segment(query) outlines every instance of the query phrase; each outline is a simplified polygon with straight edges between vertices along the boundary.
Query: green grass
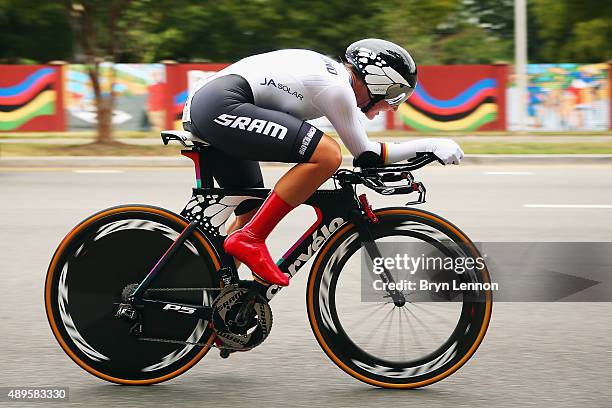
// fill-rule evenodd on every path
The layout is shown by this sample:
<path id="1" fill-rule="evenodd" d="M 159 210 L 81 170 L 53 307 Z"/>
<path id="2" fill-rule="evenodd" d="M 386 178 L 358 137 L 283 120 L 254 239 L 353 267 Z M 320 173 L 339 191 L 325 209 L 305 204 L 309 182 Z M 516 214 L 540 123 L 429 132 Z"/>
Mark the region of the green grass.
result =
<path id="1" fill-rule="evenodd" d="M 72 138 L 77 139 L 94 139 L 96 134 L 94 131 L 77 131 L 73 132 L 0 132 L 0 139 L 25 139 L 29 138 L 42 139 L 54 139 L 63 138 L 68 139 Z M 125 131 L 114 131 L 114 138 L 132 138 L 136 139 L 151 138 L 160 138 L 160 134 L 157 132 Z"/>
<path id="2" fill-rule="evenodd" d="M 393 131 L 369 132 L 368 135 L 373 138 L 387 138 L 420 137 L 432 136 L 447 137 L 480 136 L 524 136 L 524 133 L 503 131 L 463 132 L 421 132 L 397 130 Z M 31 138 L 42 139 L 46 138 L 53 139 L 61 138 L 90 139 L 95 139 L 95 131 L 80 131 L 78 132 L 0 132 L 0 139 L 22 139 Z M 609 130 L 605 131 L 545 132 L 534 132 L 528 133 L 529 135 L 540 136 L 612 136 L 612 131 Z M 114 131 L 114 137 L 118 139 L 129 138 L 141 139 L 146 138 L 160 138 L 159 133 L 154 131 L 147 132 L 137 131 Z"/>
<path id="3" fill-rule="evenodd" d="M 0 156 L 131 156 L 180 156 L 181 145 L 137 145 L 118 143 L 109 145 L 91 144 L 66 145 L 50 144 L 15 143 L 0 144 Z M 606 141 L 595 143 L 568 143 L 562 142 L 554 143 L 538 142 L 518 143 L 495 141 L 462 141 L 461 145 L 466 154 L 612 154 L 612 141 Z M 349 154 L 343 145 L 343 154 Z"/>
<path id="4" fill-rule="evenodd" d="M 181 149 L 179 145 L 165 146 L 161 145 L 135 145 L 118 143 L 110 145 L 92 144 L 65 145 L 57 144 L 38 144 L 17 143 L 13 144 L 0 144 L 0 156 L 6 157 L 9 156 L 174 156 L 179 157 Z"/>
<path id="5" fill-rule="evenodd" d="M 394 130 L 390 131 L 368 132 L 368 137 L 379 137 L 383 138 L 388 137 L 419 137 L 432 136 L 447 137 L 484 136 L 498 136 L 502 137 L 507 136 L 525 136 L 527 135 L 534 136 L 612 136 L 612 130 L 598 131 L 553 131 L 523 132 L 499 131 L 473 131 L 469 132 L 461 131 L 433 132 L 422 132 L 398 130 Z"/>
<path id="6" fill-rule="evenodd" d="M 525 143 L 513 143 L 471 142 L 462 142 L 461 145 L 464 151 L 468 154 L 612 154 L 612 142 L 590 143 L 566 143 L 562 142 L 556 143 L 539 143 L 535 142 Z"/>

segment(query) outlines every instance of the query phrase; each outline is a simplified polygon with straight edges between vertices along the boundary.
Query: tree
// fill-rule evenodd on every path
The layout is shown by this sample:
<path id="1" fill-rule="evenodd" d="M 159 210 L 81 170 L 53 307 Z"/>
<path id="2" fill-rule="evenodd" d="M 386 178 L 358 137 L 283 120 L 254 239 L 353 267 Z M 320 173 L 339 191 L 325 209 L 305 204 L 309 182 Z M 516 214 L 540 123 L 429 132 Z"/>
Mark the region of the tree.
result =
<path id="1" fill-rule="evenodd" d="M 206 61 L 229 62 L 254 54 L 281 48 L 310 48 L 333 56 L 342 55 L 346 46 L 357 39 L 370 36 L 381 36 L 381 27 L 378 23 L 381 1 L 372 0 L 334 1 L 319 1 L 297 0 L 290 2 L 279 0 L 259 0 L 246 2 L 242 0 L 206 1 L 189 1 L 179 0 L 179 4 L 164 9 L 145 31 L 152 35 L 152 60 L 173 59 L 181 61 Z"/>
<path id="2" fill-rule="evenodd" d="M 449 35 L 439 41 L 438 45 L 440 52 L 439 62 L 443 64 L 488 64 L 498 61 L 508 61 L 512 51 L 512 42 L 500 38 L 494 35 L 487 35 L 486 30 L 475 26 L 466 26 L 455 34 Z"/>
<path id="3" fill-rule="evenodd" d="M 31 0 L 27 2 L 15 0 L 0 0 L 0 52 L 0 61 L 11 63 L 16 63 L 36 61 L 47 62 L 53 60 L 69 60 L 72 55 L 72 46 L 68 19 L 61 4 L 40 0 Z"/>
<path id="4" fill-rule="evenodd" d="M 290 3 L 279 0 L 258 0 L 246 2 L 239 0 L 225 0 L 221 2 L 177 0 L 178 4 L 153 12 L 148 8 L 148 27 L 133 25 L 126 33 L 137 40 L 147 34 L 148 39 L 144 49 L 138 41 L 141 51 L 154 61 L 162 59 L 175 59 L 181 61 L 204 61 L 231 62 L 249 55 L 281 48 L 303 48 L 312 49 L 335 57 L 342 56 L 347 45 L 356 40 L 369 37 L 385 38 L 404 46 L 412 52 L 419 64 L 437 64 L 445 62 L 464 63 L 476 61 L 488 63 L 501 59 L 508 59 L 509 40 L 501 37 L 512 17 L 512 9 L 507 6 L 508 0 L 504 0 L 504 7 L 498 6 L 493 17 L 485 12 L 488 5 L 494 6 L 495 2 L 477 3 L 480 11 L 472 13 L 480 18 L 467 23 L 466 0 L 434 0 L 426 2 L 415 0 L 354 0 L 350 1 L 294 0 Z M 471 36 L 492 37 L 491 44 L 494 53 L 488 54 L 482 48 L 464 47 L 456 50 L 444 44 L 452 44 L 454 40 Z M 150 0 L 142 0 L 143 5 Z"/>
<path id="5" fill-rule="evenodd" d="M 540 42 L 538 59 L 543 62 L 586 62 L 605 61 L 612 58 L 612 45 L 609 40 L 612 36 L 612 5 L 609 1 L 589 0 L 567 0 L 563 1 L 551 0 L 533 0 L 532 11 L 538 27 L 537 36 Z"/>
<path id="6" fill-rule="evenodd" d="M 447 33 L 449 24 L 459 8 L 459 0 L 439 0 L 431 1 L 409 0 L 392 0 L 390 1 L 381 1 L 381 19 L 378 23 L 382 28 L 382 37 L 398 44 L 409 50 L 419 65 L 438 64 L 440 59 L 439 39 Z"/>
<path id="7" fill-rule="evenodd" d="M 462 21 L 469 24 L 484 30 L 490 35 L 503 39 L 512 40 L 514 36 L 514 6 L 515 0 L 462 0 L 459 14 Z"/>
<path id="8" fill-rule="evenodd" d="M 108 1 L 100 0 L 65 0 L 64 5 L 65 9 L 72 21 L 72 31 L 77 45 L 86 65 L 89 78 L 91 82 L 95 97 L 97 114 L 97 143 L 107 144 L 112 143 L 112 117 L 115 100 L 114 86 L 115 82 L 114 69 L 111 64 L 107 90 L 102 89 L 101 64 L 104 60 L 112 63 L 116 62 L 120 51 L 120 22 L 124 17 L 131 0 L 112 0 Z"/>

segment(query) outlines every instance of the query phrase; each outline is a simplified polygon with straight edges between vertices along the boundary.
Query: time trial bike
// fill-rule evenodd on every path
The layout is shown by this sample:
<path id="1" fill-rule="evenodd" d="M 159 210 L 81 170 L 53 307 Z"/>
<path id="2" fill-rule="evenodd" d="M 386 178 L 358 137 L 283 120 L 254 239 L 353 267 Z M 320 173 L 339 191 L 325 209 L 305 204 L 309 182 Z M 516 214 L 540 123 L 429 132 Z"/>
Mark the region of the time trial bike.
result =
<path id="1" fill-rule="evenodd" d="M 187 371 L 213 348 L 219 349 L 222 357 L 254 349 L 269 336 L 273 321 L 270 302 L 282 289 L 256 280 L 240 280 L 234 259 L 224 252 L 225 224 L 235 210 L 250 200 L 264 201 L 270 190 L 264 188 L 233 190 L 216 188 L 206 156 L 213 148 L 192 133 L 181 131 L 162 131 L 164 145 L 176 140 L 186 148 L 181 152 L 195 163 L 197 185 L 180 215 L 165 209 L 146 205 L 122 205 L 100 211 L 76 225 L 61 242 L 51 260 L 46 278 L 44 297 L 49 324 L 62 349 L 81 367 L 97 377 L 119 384 L 142 385 L 164 382 Z M 378 277 L 386 286 L 372 299 L 363 300 L 360 274 L 362 257 L 371 260 L 381 256 L 381 245 L 400 241 L 425 243 L 447 252 L 479 257 L 478 249 L 460 229 L 438 215 L 411 207 L 425 201 L 426 187 L 415 180 L 411 172 L 437 160 L 432 154 L 421 154 L 406 163 L 373 168 L 339 169 L 333 177 L 334 188 L 317 190 L 304 204 L 315 209 L 317 220 L 278 261 L 278 268 L 291 278 L 316 254 L 307 283 L 306 304 L 309 321 L 316 340 L 329 358 L 346 373 L 369 384 L 389 388 L 414 388 L 432 384 L 457 371 L 475 352 L 487 331 L 492 309 L 492 298 L 490 290 L 463 290 L 446 303 L 413 297 L 411 292 L 392 288 L 396 277 L 386 268 Z M 405 206 L 372 209 L 365 194 L 357 195 L 359 185 L 383 195 L 415 194 L 419 197 Z M 487 268 L 462 274 L 457 279 L 469 283 L 490 283 Z"/>

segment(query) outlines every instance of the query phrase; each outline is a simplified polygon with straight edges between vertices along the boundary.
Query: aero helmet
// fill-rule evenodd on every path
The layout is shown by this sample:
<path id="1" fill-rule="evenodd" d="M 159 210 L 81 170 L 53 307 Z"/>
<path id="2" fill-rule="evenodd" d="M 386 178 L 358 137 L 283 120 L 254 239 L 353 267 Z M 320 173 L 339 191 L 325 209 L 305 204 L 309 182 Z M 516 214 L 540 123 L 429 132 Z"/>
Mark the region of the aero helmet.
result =
<path id="1" fill-rule="evenodd" d="M 376 103 L 383 99 L 392 106 L 396 106 L 402 103 L 413 93 L 417 83 L 417 67 L 410 54 L 403 48 L 391 42 L 379 39 L 363 39 L 348 46 L 345 56 L 347 60 L 355 69 L 359 78 L 364 81 L 372 97 L 369 105 L 364 108 L 364 112 Z"/>

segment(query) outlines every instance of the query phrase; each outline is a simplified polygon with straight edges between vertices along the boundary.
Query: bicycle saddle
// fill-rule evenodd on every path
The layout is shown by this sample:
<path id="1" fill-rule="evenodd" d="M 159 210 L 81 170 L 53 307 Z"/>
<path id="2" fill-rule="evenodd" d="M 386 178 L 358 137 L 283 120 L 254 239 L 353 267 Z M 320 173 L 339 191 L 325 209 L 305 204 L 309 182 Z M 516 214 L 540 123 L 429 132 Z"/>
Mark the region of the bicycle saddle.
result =
<path id="1" fill-rule="evenodd" d="M 186 147 L 191 147 L 195 145 L 206 146 L 210 146 L 210 143 L 200 138 L 192 133 L 188 131 L 180 130 L 162 130 L 161 133 L 161 137 L 165 146 L 172 140 L 177 140 Z"/>

